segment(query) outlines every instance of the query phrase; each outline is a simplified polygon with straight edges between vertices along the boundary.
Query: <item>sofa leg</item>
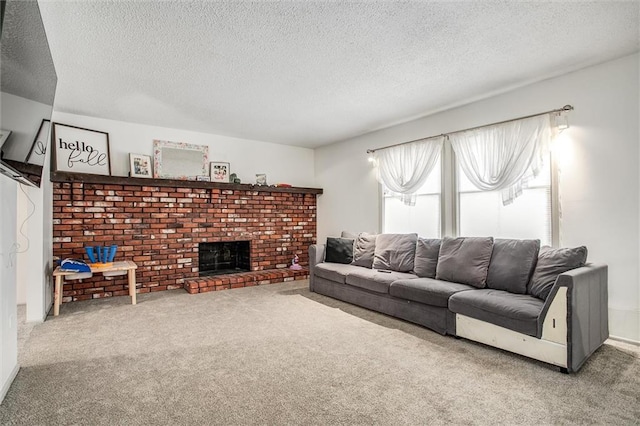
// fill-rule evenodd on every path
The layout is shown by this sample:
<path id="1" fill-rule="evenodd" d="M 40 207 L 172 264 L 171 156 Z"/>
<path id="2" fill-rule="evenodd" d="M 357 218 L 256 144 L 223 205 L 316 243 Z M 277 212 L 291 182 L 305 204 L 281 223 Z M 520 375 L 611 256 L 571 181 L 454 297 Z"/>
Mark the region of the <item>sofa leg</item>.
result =
<path id="1" fill-rule="evenodd" d="M 561 373 L 564 374 L 569 374 L 569 372 L 567 368 L 561 367 L 560 370 Z"/>

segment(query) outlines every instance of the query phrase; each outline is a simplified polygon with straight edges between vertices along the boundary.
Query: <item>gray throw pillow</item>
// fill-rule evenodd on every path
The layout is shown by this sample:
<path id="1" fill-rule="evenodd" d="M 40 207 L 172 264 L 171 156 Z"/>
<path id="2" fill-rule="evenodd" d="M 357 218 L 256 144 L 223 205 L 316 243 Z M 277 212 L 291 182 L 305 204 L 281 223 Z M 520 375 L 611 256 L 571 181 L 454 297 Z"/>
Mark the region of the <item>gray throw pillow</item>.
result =
<path id="1" fill-rule="evenodd" d="M 490 264 L 488 269 L 487 284 L 488 288 L 503 290 L 513 293 L 520 294 L 526 294 L 529 281 L 536 265 L 537 260 L 540 247 L 540 240 L 495 239 Z"/>
<path id="2" fill-rule="evenodd" d="M 372 268 L 374 258 L 377 235 L 368 234 L 363 232 L 355 239 L 352 264 L 358 266 L 369 268 Z"/>
<path id="3" fill-rule="evenodd" d="M 559 274 L 569 271 L 585 265 L 587 257 L 587 248 L 584 246 L 573 248 L 552 248 L 545 245 L 540 251 L 535 269 L 528 289 L 528 293 L 545 301 Z"/>
<path id="4" fill-rule="evenodd" d="M 414 266 L 414 271 L 417 276 L 424 278 L 435 278 L 439 254 L 441 243 L 441 239 L 432 239 L 418 238 L 416 248 L 416 252 Z"/>
<path id="5" fill-rule="evenodd" d="M 349 231 L 342 231 L 341 234 L 341 238 L 356 239 L 358 235 Z"/>
<path id="6" fill-rule="evenodd" d="M 375 246 L 373 266 L 374 269 L 391 270 L 401 272 L 408 272 L 413 271 L 417 238 L 417 234 L 379 234 L 376 239 Z"/>
<path id="7" fill-rule="evenodd" d="M 493 247 L 493 237 L 463 237 L 455 238 L 445 237 L 442 241 L 436 271 L 436 279 L 470 285 L 479 288 L 484 288 L 486 284 L 487 275 Z"/>
<path id="8" fill-rule="evenodd" d="M 352 262 L 353 254 L 353 239 L 330 237 L 328 236 L 325 251 L 325 262 L 334 263 L 348 264 Z"/>

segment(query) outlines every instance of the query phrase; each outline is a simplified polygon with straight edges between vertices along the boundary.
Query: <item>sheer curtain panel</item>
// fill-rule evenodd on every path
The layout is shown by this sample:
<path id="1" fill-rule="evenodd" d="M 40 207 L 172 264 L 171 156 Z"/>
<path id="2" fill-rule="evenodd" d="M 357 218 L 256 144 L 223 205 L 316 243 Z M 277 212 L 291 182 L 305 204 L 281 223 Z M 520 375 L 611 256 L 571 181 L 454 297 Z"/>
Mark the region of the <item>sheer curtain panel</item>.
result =
<path id="1" fill-rule="evenodd" d="M 522 193 L 522 189 L 527 187 L 527 182 L 537 176 L 544 160 L 548 155 L 549 143 L 551 135 L 550 118 L 548 114 L 538 116 L 449 135 L 450 140 L 457 159 L 467 178 L 479 189 L 485 191 L 501 190 L 503 205 L 509 204 Z"/>
<path id="2" fill-rule="evenodd" d="M 377 169 L 377 179 L 382 184 L 394 195 L 400 197 L 403 203 L 407 205 L 415 205 L 416 193 L 424 184 L 440 157 L 444 136 L 442 136 L 377 150 L 373 154 Z"/>

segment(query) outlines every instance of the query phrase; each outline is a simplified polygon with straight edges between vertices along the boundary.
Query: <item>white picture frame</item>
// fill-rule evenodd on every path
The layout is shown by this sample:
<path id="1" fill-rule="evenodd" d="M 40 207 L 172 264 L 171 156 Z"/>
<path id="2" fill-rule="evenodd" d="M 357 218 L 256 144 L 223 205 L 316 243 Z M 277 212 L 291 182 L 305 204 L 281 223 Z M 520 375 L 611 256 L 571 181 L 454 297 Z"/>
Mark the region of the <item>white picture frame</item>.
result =
<path id="1" fill-rule="evenodd" d="M 53 123 L 53 148 L 52 150 L 54 171 L 58 171 L 102 175 L 111 176 L 109 140 L 109 136 L 107 132 L 98 131 L 59 123 Z"/>
<path id="2" fill-rule="evenodd" d="M 210 162 L 210 181 L 213 182 L 230 183 L 230 163 L 226 162 Z"/>
<path id="3" fill-rule="evenodd" d="M 153 177 L 152 170 L 152 161 L 151 156 L 139 154 L 129 153 L 130 161 L 130 177 L 151 178 Z"/>
<path id="4" fill-rule="evenodd" d="M 193 180 L 197 180 L 197 176 L 207 176 L 208 154 L 208 146 L 177 142 L 154 140 L 154 177 L 164 179 Z"/>

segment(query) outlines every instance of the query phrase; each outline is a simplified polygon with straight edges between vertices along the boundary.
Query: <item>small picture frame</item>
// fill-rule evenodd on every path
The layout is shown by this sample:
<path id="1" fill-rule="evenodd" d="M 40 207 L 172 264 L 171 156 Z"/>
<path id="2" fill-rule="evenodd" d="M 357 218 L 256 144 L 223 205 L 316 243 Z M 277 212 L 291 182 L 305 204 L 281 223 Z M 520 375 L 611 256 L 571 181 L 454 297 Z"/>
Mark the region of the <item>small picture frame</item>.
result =
<path id="1" fill-rule="evenodd" d="M 152 163 L 151 156 L 147 155 L 137 154 L 130 153 L 130 177 L 148 178 L 152 178 Z"/>
<path id="2" fill-rule="evenodd" d="M 256 185 L 261 186 L 266 186 L 267 184 L 267 178 L 266 174 L 256 174 Z"/>
<path id="3" fill-rule="evenodd" d="M 230 171 L 230 163 L 226 162 L 210 162 L 210 178 L 211 182 L 216 182 L 229 183 Z"/>
<path id="4" fill-rule="evenodd" d="M 58 171 L 93 174 L 111 176 L 109 141 L 109 133 L 58 123 L 53 123 L 53 136 L 52 163 L 54 171 Z"/>
<path id="5" fill-rule="evenodd" d="M 210 177 L 208 176 L 196 176 L 196 181 L 206 182 L 210 182 Z"/>

